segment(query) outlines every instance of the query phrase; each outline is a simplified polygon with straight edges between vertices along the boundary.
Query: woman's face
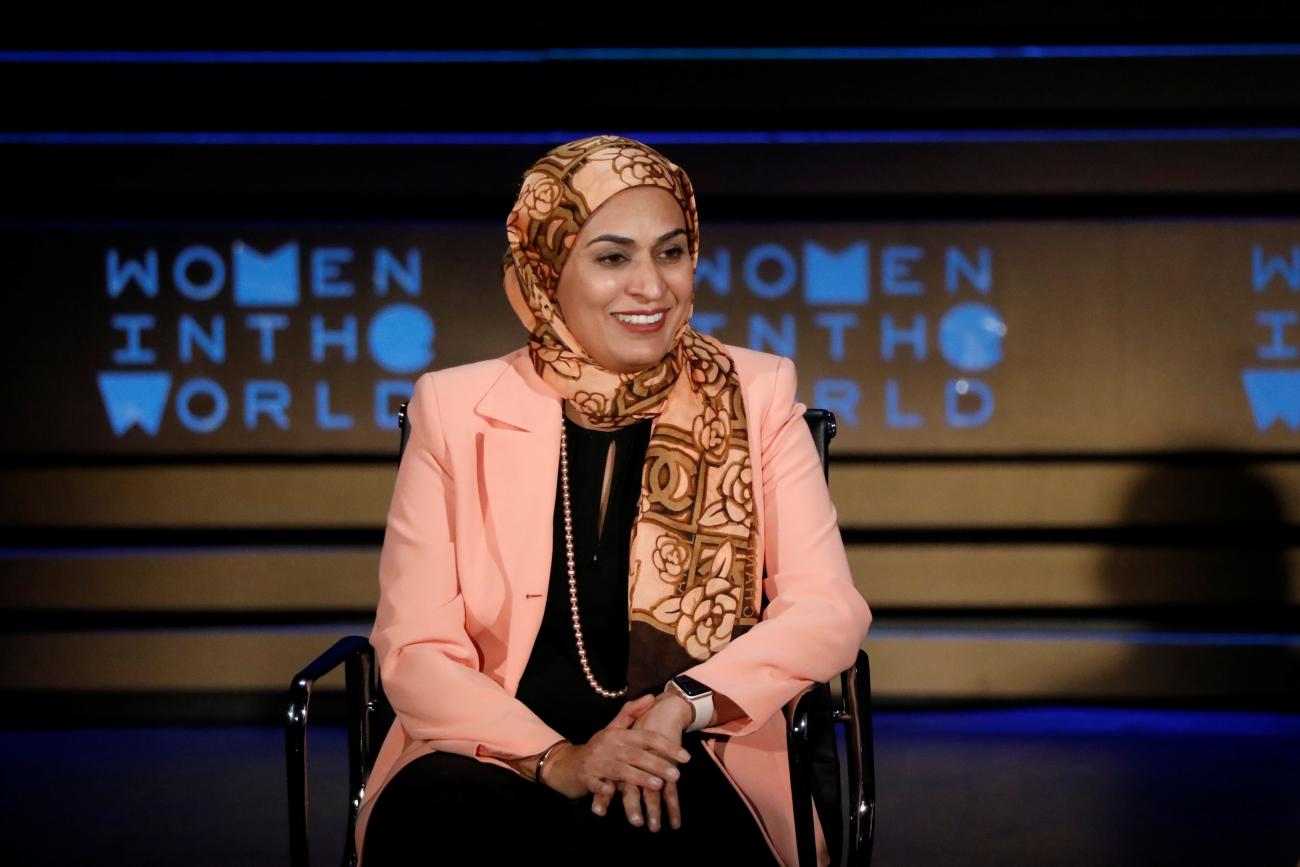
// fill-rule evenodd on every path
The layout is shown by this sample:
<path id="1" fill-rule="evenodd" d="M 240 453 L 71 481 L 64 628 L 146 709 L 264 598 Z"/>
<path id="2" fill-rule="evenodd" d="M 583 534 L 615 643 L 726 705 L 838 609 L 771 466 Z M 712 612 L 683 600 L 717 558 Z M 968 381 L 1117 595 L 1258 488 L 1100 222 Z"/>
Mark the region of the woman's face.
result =
<path id="1" fill-rule="evenodd" d="M 689 315 L 694 289 L 694 266 L 689 252 L 684 214 L 673 195 L 659 186 L 641 185 L 620 191 L 601 205 L 582 227 L 564 265 L 557 288 L 557 300 L 566 324 L 588 354 L 603 367 L 618 372 L 638 372 L 658 362 L 669 352 L 676 329 Z M 618 314 L 637 314 L 637 321 L 627 322 Z"/>

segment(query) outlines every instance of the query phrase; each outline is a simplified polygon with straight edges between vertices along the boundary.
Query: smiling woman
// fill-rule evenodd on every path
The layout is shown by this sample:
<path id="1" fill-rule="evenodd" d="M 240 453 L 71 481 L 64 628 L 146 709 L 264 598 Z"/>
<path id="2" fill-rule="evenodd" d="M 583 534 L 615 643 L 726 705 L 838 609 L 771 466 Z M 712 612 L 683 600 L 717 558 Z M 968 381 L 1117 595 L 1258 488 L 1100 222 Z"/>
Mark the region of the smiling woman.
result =
<path id="1" fill-rule="evenodd" d="M 553 148 L 526 172 L 508 222 L 502 282 L 512 308 L 528 331 L 528 345 L 504 357 L 422 374 L 407 409 L 412 431 L 397 477 L 380 560 L 380 597 L 372 638 L 385 690 L 396 713 L 358 810 L 356 838 L 362 867 L 422 862 L 439 845 L 502 862 L 795 864 L 794 828 L 783 708 L 801 689 L 845 669 L 856 656 L 871 615 L 853 584 L 818 454 L 808 432 L 790 359 L 728 345 L 690 326 L 700 236 L 693 188 L 684 171 L 653 149 L 621 136 L 593 136 Z"/>

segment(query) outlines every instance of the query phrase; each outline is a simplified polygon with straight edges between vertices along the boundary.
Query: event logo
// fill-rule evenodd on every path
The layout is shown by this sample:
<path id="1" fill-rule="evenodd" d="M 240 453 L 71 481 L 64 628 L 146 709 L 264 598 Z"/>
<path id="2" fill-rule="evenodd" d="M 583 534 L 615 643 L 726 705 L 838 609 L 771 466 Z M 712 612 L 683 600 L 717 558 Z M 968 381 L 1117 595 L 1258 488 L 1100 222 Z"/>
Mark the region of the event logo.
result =
<path id="1" fill-rule="evenodd" d="M 1291 431 L 1300 430 L 1300 368 L 1285 366 L 1287 362 L 1295 363 L 1300 356 L 1300 347 L 1296 346 L 1294 332 L 1288 333 L 1288 328 L 1296 325 L 1300 315 L 1295 309 L 1264 309 L 1256 312 L 1257 324 L 1267 329 L 1267 340 L 1257 345 L 1257 358 L 1264 362 L 1278 362 L 1276 366 L 1246 369 L 1242 373 L 1243 386 L 1258 431 L 1266 431 L 1279 420 Z M 1266 254 L 1262 244 L 1252 246 L 1252 284 L 1254 293 L 1265 293 L 1280 287 L 1293 293 L 1300 292 L 1300 245 L 1291 245 L 1288 255 Z"/>
<path id="2" fill-rule="evenodd" d="M 413 302 L 384 300 L 396 291 L 417 299 L 422 291 L 420 251 L 410 248 L 401 259 L 386 247 L 374 249 L 367 270 L 371 294 L 382 303 L 364 324 L 357 315 L 357 286 L 344 275 L 354 269 L 355 252 L 351 247 L 316 247 L 303 251 L 297 242 L 285 243 L 267 253 L 235 240 L 228 258 L 211 245 L 192 245 L 181 249 L 163 271 L 158 250 L 151 247 L 134 259 L 111 247 L 105 255 L 106 293 L 119 310 L 109 317 L 118 344 L 110 356 L 115 368 L 98 372 L 98 387 L 112 431 L 122 437 L 135 428 L 157 437 L 165 418 L 172 417 L 191 433 L 207 434 L 234 423 L 249 431 L 270 425 L 289 431 L 295 397 L 289 379 L 243 375 L 258 367 L 286 370 L 343 364 L 351 377 L 364 377 L 360 365 L 368 362 L 386 374 L 372 380 L 369 417 L 377 428 L 394 428 L 398 403 L 411 397 L 413 381 L 400 377 L 428 369 L 434 357 L 435 324 L 427 312 Z M 353 430 L 357 412 L 340 412 L 331 404 L 332 382 L 320 376 L 312 384 L 310 402 L 314 423 L 321 430 Z"/>
<path id="3" fill-rule="evenodd" d="M 731 251 L 723 248 L 698 263 L 697 284 L 720 296 L 730 296 L 734 269 L 751 295 L 763 301 L 790 300 L 801 287 L 803 302 L 797 311 L 749 313 L 745 345 L 799 359 L 798 334 L 813 333 L 833 365 L 843 365 L 858 376 L 824 376 L 814 380 L 809 404 L 830 409 L 847 425 L 859 426 L 861 413 L 878 410 L 887 426 L 903 429 L 924 427 L 927 416 L 918 404 L 925 396 L 908 392 L 905 381 L 917 378 L 894 373 L 904 367 L 917 371 L 936 352 L 953 374 L 943 381 L 942 418 L 949 428 L 974 428 L 987 424 L 995 411 L 992 385 L 976 375 L 998 366 L 1007 329 L 1001 315 L 987 300 L 963 301 L 956 296 L 970 292 L 986 300 L 994 286 L 991 248 L 981 245 L 973 253 L 952 244 L 933 252 L 919 245 L 883 245 L 878 252 L 878 271 L 873 271 L 871 245 L 859 241 L 835 252 L 812 240 L 803 242 L 799 256 L 778 242 L 753 245 L 733 270 Z M 860 382 L 877 371 L 862 368 L 864 358 L 878 357 L 883 376 L 883 391 L 876 399 L 864 398 Z M 711 333 L 728 326 L 723 313 L 698 310 L 691 323 L 699 330 Z M 866 316 L 874 291 L 889 312 Z M 955 302 L 938 315 L 934 283 L 941 287 L 943 302 Z M 917 311 L 906 315 L 896 311 L 912 306 Z"/>

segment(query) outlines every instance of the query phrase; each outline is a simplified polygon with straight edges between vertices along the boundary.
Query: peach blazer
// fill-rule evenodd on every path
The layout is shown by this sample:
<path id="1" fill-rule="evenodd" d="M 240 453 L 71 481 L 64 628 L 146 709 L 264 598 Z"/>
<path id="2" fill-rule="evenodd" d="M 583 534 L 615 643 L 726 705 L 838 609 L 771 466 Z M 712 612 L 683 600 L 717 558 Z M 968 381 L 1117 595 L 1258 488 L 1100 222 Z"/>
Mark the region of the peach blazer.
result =
<path id="1" fill-rule="evenodd" d="M 408 408 L 412 431 L 396 476 L 379 566 L 380 597 L 371 639 L 396 720 L 379 749 L 360 807 L 355 837 L 361 855 L 368 816 L 386 783 L 401 767 L 422 755 L 441 749 L 509 768 L 502 758 L 537 754 L 562 737 L 514 696 L 542 621 L 550 574 L 562 411 L 562 399 L 532 369 L 526 346 L 502 357 L 424 373 L 418 378 Z M 762 533 L 754 567 L 763 578 L 764 599 L 759 623 L 686 673 L 732 699 L 747 715 L 703 730 L 705 747 L 747 803 L 774 853 L 788 867 L 797 865 L 783 708 L 813 682 L 827 681 L 853 663 L 872 619 L 870 609 L 854 585 L 819 458 L 795 394 L 797 369 L 790 358 L 728 345 L 739 376 L 748 417 L 754 500 Z M 829 861 L 818 827 L 819 864 Z"/>

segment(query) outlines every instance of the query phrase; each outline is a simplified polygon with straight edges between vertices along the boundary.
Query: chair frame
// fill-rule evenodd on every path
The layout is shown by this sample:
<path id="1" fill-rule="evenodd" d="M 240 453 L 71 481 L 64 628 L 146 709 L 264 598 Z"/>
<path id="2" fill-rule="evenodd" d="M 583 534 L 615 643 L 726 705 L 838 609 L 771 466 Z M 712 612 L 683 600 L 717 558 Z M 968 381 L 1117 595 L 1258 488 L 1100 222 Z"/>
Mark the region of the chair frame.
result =
<path id="1" fill-rule="evenodd" d="M 875 775 L 868 654 L 860 649 L 855 662 L 838 676 L 838 693 L 832 692 L 832 682 L 809 685 L 784 706 L 799 867 L 816 867 L 812 806 L 815 800 L 833 865 L 837 867 L 870 867 L 875 829 Z M 349 759 L 348 818 L 342 860 L 343 867 L 356 867 L 355 829 L 362 798 L 375 754 L 396 716 L 383 693 L 373 647 L 366 636 L 343 637 L 291 679 L 285 729 L 289 817 L 290 855 L 292 867 L 309 867 L 308 824 L 309 801 L 306 738 L 313 689 L 318 680 L 342 665 L 345 673 L 346 727 Z M 828 410 L 813 408 L 804 413 L 821 460 L 824 475 L 829 482 L 828 446 L 837 431 L 834 415 Z M 401 431 L 399 462 L 408 441 L 410 426 L 404 402 L 398 414 Z"/>

